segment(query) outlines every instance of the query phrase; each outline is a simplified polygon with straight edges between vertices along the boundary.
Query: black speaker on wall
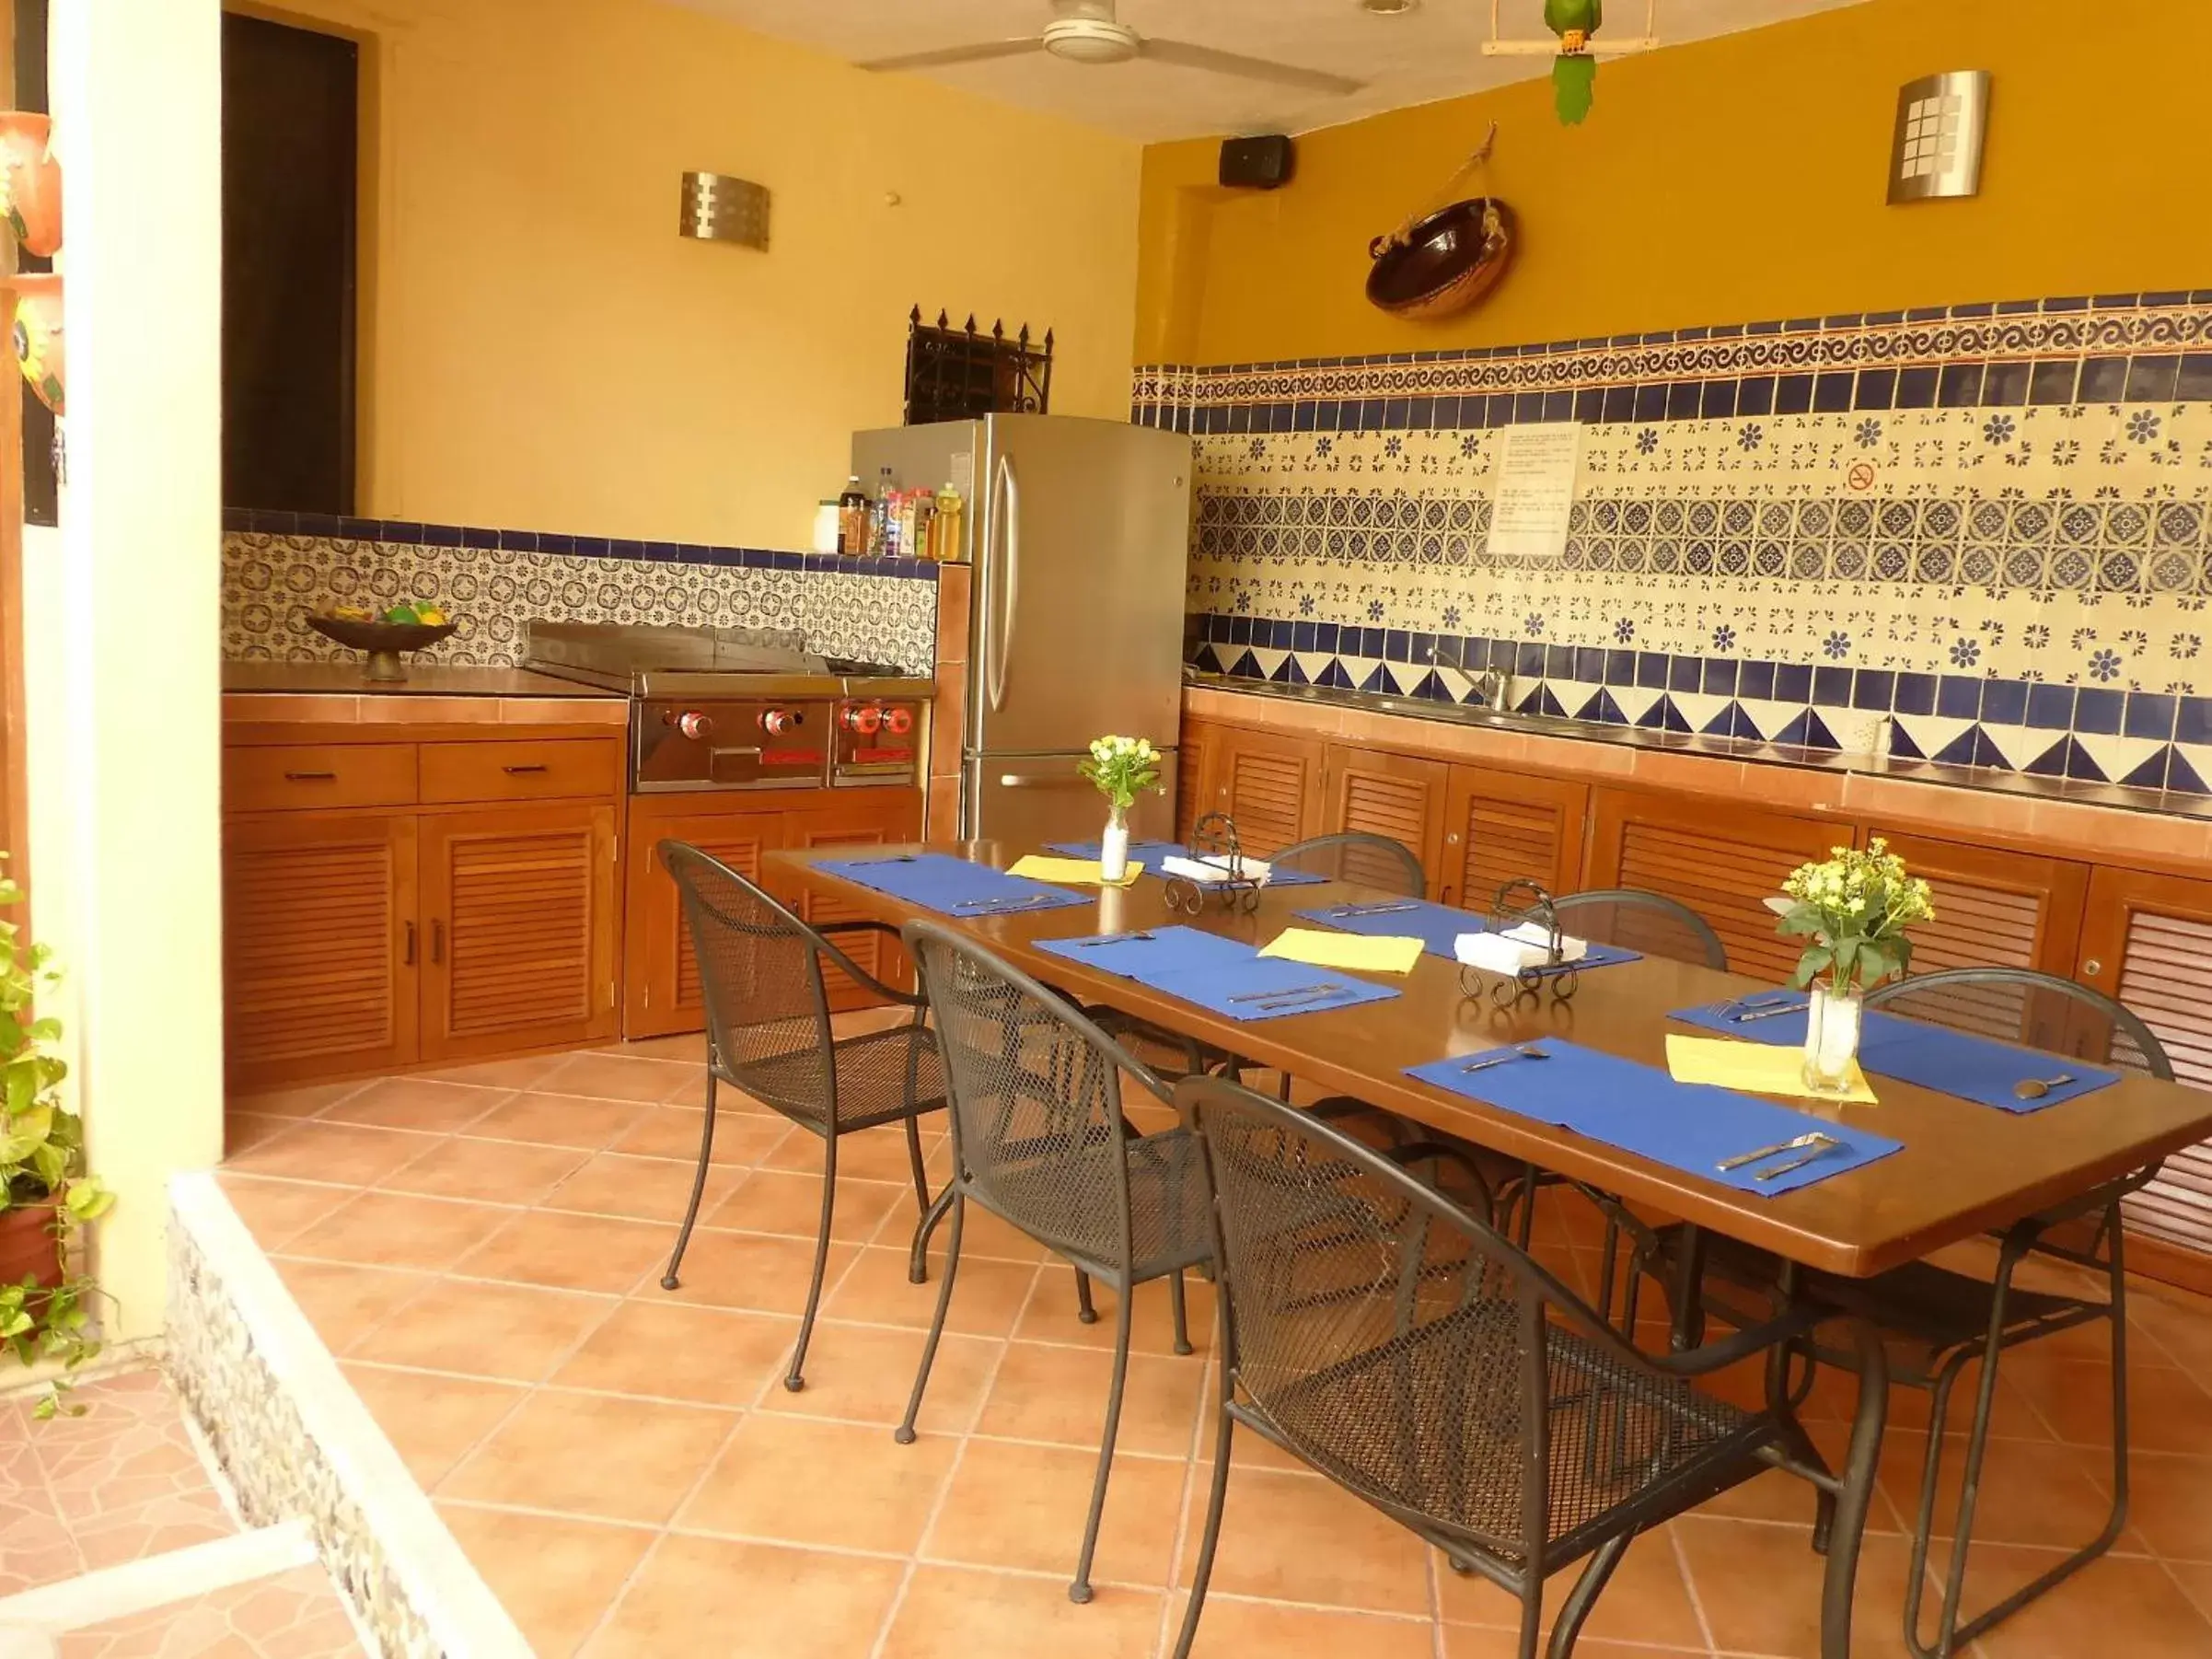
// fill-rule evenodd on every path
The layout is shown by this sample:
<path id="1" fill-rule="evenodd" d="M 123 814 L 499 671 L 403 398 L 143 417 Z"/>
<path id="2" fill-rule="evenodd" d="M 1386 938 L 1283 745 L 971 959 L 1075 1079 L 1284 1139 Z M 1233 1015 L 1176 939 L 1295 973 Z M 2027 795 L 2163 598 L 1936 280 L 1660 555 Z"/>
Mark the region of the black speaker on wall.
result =
<path id="1" fill-rule="evenodd" d="M 1224 140 L 1221 152 L 1219 180 L 1223 187 L 1266 190 L 1278 189 L 1290 182 L 1294 171 L 1294 142 L 1287 135 L 1270 134 Z"/>

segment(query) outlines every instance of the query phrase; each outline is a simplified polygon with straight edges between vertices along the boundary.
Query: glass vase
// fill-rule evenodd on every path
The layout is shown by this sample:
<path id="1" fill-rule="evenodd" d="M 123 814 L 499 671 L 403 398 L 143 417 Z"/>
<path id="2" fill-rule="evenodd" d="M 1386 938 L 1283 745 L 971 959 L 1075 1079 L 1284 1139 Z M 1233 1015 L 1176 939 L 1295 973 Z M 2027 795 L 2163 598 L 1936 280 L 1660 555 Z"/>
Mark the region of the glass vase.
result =
<path id="1" fill-rule="evenodd" d="M 1110 884 L 1118 884 L 1127 877 L 1129 834 L 1125 809 L 1118 806 L 1109 807 L 1108 818 L 1101 839 L 1100 868 L 1103 880 Z"/>
<path id="2" fill-rule="evenodd" d="M 1851 1086 L 1853 1066 L 1859 1049 L 1862 1023 L 1862 997 L 1857 993 L 1838 993 L 1825 987 L 1814 987 L 1811 992 L 1803 1062 L 1803 1078 L 1808 1088 L 1820 1093 L 1846 1094 Z"/>

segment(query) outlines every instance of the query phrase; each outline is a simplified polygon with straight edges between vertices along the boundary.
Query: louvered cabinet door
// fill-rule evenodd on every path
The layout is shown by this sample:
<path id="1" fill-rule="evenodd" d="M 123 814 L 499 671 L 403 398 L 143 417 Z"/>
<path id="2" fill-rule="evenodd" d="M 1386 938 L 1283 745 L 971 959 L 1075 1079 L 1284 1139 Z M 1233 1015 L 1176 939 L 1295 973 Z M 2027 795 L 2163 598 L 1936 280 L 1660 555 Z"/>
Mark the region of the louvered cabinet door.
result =
<path id="1" fill-rule="evenodd" d="M 223 907 L 226 1055 L 231 1086 L 242 1091 L 321 1076 L 403 1066 L 417 1059 L 416 836 L 411 817 L 284 815 L 282 818 L 232 818 L 225 825 Z"/>
<path id="2" fill-rule="evenodd" d="M 1442 902 L 1485 911 L 1503 883 L 1517 878 L 1534 878 L 1559 896 L 1577 890 L 1581 884 L 1582 851 L 1591 789 L 1580 782 L 1519 774 L 1466 765 L 1451 767 L 1443 840 Z"/>
<path id="3" fill-rule="evenodd" d="M 1440 862 L 1445 828 L 1449 769 L 1444 763 L 1337 744 L 1326 749 L 1326 806 L 1317 833 L 1359 832 L 1384 836 L 1401 844 L 1418 859 L 1426 876 L 1426 895 L 1434 898 L 1443 878 Z M 1345 864 L 1346 878 L 1359 882 L 1370 879 L 1354 856 Z M 1396 887 L 1396 871 L 1377 869 L 1375 877 L 1390 876 L 1388 885 Z"/>
<path id="4" fill-rule="evenodd" d="M 1221 729 L 1203 722 L 1186 721 L 1181 729 L 1175 777 L 1175 835 L 1178 840 L 1187 839 L 1197 818 L 1209 809 L 1214 783 L 1210 771 Z"/>
<path id="5" fill-rule="evenodd" d="M 914 841 L 920 832 L 920 798 L 905 791 L 853 791 L 842 795 L 833 806 L 787 814 L 783 845 L 795 849 L 857 847 Z M 895 941 L 874 930 L 858 930 L 829 936 L 863 970 L 898 989 L 909 989 L 914 981 L 906 955 Z M 796 907 L 803 919 L 816 927 L 860 918 L 860 911 L 810 889 L 796 896 Z M 834 968 L 825 981 L 830 1006 L 837 1011 L 879 1005 L 881 1000 Z"/>
<path id="6" fill-rule="evenodd" d="M 2091 877 L 2078 978 L 2114 997 L 2145 1021 L 2164 1048 L 2180 1082 L 2212 1091 L 2212 881 L 2099 868 Z M 2128 1258 L 2133 1270 L 2212 1294 L 2212 1141 L 2168 1157 L 2158 1178 L 2125 1202 L 2129 1229 L 2144 1241 Z"/>
<path id="7" fill-rule="evenodd" d="M 1852 826 L 1819 818 L 1746 808 L 1733 802 L 1601 789 L 1593 791 L 1589 863 L 1582 886 L 1589 888 L 1629 888 L 1662 893 L 1688 906 L 1707 922 L 1724 943 L 1732 970 L 1780 984 L 1793 972 L 1801 950 L 1800 942 L 1778 935 L 1776 916 L 1764 906 L 1794 867 L 1854 840 Z"/>
<path id="8" fill-rule="evenodd" d="M 423 973 L 423 1054 L 425 1059 L 459 1058 L 590 1040 L 616 1035 L 616 808 L 575 805 L 424 817 L 420 822 L 423 924 L 427 936 Z"/>
<path id="9" fill-rule="evenodd" d="M 750 880 L 759 879 L 763 853 L 782 844 L 784 814 L 778 810 L 739 809 L 712 813 L 690 811 L 678 816 L 646 796 L 631 803 L 624 956 L 624 1036 L 633 1038 L 704 1030 L 705 1016 L 697 964 L 674 881 L 657 856 L 657 843 L 669 839 L 694 845 Z"/>
<path id="10" fill-rule="evenodd" d="M 1314 739 L 1225 727 L 1218 733 L 1212 764 L 1213 809 L 1228 814 L 1235 824 L 1243 852 L 1263 858 L 1317 831 L 1323 745 Z"/>

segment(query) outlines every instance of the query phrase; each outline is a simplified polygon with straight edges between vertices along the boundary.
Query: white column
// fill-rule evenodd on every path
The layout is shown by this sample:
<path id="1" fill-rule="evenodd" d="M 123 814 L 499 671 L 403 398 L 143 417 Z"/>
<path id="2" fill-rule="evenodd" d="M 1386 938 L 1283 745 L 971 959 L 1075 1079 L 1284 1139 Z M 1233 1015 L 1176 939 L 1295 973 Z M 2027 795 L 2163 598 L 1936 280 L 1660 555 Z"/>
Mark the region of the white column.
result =
<path id="1" fill-rule="evenodd" d="M 52 0 L 50 63 L 52 99 L 64 170 L 67 460 L 59 533 L 27 548 L 35 646 L 27 654 L 34 826 L 31 873 L 38 927 L 72 979 L 66 1011 L 93 1166 L 117 1189 L 119 1204 L 101 1226 L 97 1270 L 118 1305 L 108 1321 L 110 1337 L 150 1336 L 162 1325 L 166 1177 L 216 1162 L 222 1149 L 219 817 L 220 16 L 218 0 Z"/>

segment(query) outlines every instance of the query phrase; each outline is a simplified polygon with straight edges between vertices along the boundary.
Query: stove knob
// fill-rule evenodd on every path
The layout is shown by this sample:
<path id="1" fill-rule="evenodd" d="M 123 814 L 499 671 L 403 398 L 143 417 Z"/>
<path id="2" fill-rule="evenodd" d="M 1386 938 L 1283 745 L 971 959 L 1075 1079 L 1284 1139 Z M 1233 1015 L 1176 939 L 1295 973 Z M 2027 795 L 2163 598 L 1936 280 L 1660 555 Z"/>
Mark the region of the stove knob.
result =
<path id="1" fill-rule="evenodd" d="M 872 704 L 846 705 L 842 713 L 842 721 L 848 730 L 863 736 L 874 734 L 882 723 L 884 713 L 880 706 Z"/>
<path id="2" fill-rule="evenodd" d="M 676 725 L 683 737 L 695 741 L 701 739 L 712 732 L 712 723 L 711 716 L 697 711 L 687 711 L 677 717 Z"/>
<path id="3" fill-rule="evenodd" d="M 776 708 L 764 711 L 759 717 L 760 727 L 767 735 L 779 737 L 786 734 L 802 723 L 803 717 L 798 712 L 787 709 Z"/>
<path id="4" fill-rule="evenodd" d="M 911 732 L 916 722 L 912 710 L 894 707 L 886 711 L 883 719 L 884 729 L 893 736 L 904 736 Z"/>

